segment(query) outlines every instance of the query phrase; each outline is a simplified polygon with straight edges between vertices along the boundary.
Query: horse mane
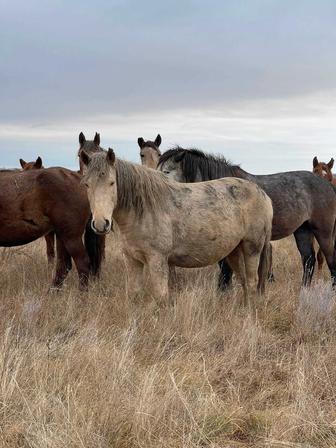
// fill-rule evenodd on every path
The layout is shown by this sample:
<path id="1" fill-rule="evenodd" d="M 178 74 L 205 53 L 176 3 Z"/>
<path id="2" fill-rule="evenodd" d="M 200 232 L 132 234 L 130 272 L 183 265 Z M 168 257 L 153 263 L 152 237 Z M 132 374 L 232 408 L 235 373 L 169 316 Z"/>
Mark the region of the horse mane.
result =
<path id="1" fill-rule="evenodd" d="M 147 208 L 151 210 L 158 209 L 164 210 L 166 204 L 165 197 L 173 192 L 176 188 L 173 182 L 166 177 L 163 173 L 135 164 L 117 158 L 115 164 L 116 169 L 117 187 L 117 208 L 135 212 L 139 218 Z M 83 178 L 83 181 L 92 175 L 96 177 L 103 175 L 110 167 L 106 157 L 106 151 L 96 153 L 91 156 L 91 160 L 88 166 L 87 171 Z"/>
<path id="2" fill-rule="evenodd" d="M 217 179 L 224 177 L 240 177 L 244 172 L 239 165 L 233 165 L 223 156 L 219 155 L 207 154 L 196 148 L 187 149 L 177 146 L 168 150 L 161 155 L 159 159 L 158 166 L 159 166 L 171 159 L 176 159 L 183 155 L 180 162 L 183 175 L 187 182 L 195 182 L 198 173 L 200 172 L 203 181 Z"/>

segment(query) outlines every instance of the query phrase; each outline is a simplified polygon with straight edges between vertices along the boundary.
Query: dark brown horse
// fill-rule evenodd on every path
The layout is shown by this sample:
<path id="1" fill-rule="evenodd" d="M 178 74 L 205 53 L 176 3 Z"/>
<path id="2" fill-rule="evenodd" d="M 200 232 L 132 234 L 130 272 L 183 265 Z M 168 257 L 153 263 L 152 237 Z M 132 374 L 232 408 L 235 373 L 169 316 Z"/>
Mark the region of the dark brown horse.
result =
<path id="1" fill-rule="evenodd" d="M 315 237 L 326 259 L 331 275 L 333 284 L 336 284 L 336 255 L 334 246 L 336 225 L 336 194 L 332 185 L 307 171 L 296 171 L 265 175 L 253 175 L 243 170 L 240 166 L 231 164 L 223 157 L 206 154 L 198 150 L 178 147 L 161 154 L 158 168 L 171 178 L 181 182 L 195 182 L 226 177 L 237 177 L 257 183 L 267 194 L 272 200 L 274 212 L 272 235 L 272 240 L 278 240 L 293 234 L 302 259 L 303 269 L 303 285 L 309 285 L 313 275 L 315 264 L 315 253 L 313 243 Z M 221 286 L 225 287 L 231 278 L 231 271 L 228 265 L 223 262 L 222 269 Z"/>
<path id="2" fill-rule="evenodd" d="M 315 156 L 313 160 L 313 173 L 326 180 L 332 184 L 332 185 L 336 185 L 336 179 L 333 175 L 332 170 L 334 164 L 334 160 L 332 157 L 328 163 L 323 162 L 319 162 L 316 156 Z M 317 255 L 318 269 L 321 270 L 323 265 L 324 259 L 323 253 L 322 252 L 320 248 L 318 249 Z"/>
<path id="3" fill-rule="evenodd" d="M 5 247 L 24 245 L 55 231 L 56 237 L 57 259 L 55 275 L 52 283 L 53 287 L 59 288 L 63 283 L 71 267 L 71 259 L 74 260 L 78 272 L 80 289 L 87 289 L 89 273 L 95 275 L 99 273 L 101 259 L 100 244 L 101 240 L 91 231 L 91 226 L 87 224 L 90 217 L 90 209 L 85 188 L 81 184 L 81 175 L 61 167 L 23 171 L 0 171 L 0 246 Z M 81 239 L 85 231 L 85 247 Z"/>
<path id="4" fill-rule="evenodd" d="M 53 231 L 45 236 L 47 255 L 48 264 L 51 265 L 54 263 L 55 255 L 55 235 Z M 43 163 L 41 157 L 37 157 L 36 161 L 27 162 L 22 159 L 19 160 L 21 166 L 24 171 L 40 169 L 44 168 Z"/>

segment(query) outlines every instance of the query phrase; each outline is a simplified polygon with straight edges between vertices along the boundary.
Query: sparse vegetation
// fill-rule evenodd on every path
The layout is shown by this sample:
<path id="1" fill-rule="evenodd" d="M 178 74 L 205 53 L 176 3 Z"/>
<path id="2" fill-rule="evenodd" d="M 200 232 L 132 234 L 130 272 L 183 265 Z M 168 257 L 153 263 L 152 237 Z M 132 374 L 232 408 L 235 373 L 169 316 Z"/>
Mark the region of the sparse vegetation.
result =
<path id="1" fill-rule="evenodd" d="M 237 304 L 237 299 L 242 293 L 237 286 L 226 296 L 217 294 L 216 287 L 217 267 L 200 270 L 179 270 L 178 287 L 174 294 L 174 304 L 160 308 L 147 296 L 131 301 L 125 294 L 125 273 L 119 246 L 110 238 L 108 244 L 107 257 L 100 283 L 92 285 L 88 294 L 78 294 L 76 273 L 71 274 L 62 293 L 50 293 L 47 266 L 43 241 L 17 249 L 1 251 L 0 383 L 0 446 L 8 448 L 111 448 L 178 448 L 288 447 L 293 448 L 323 448 L 336 446 L 336 336 L 334 296 L 328 285 L 328 272 L 315 276 L 313 287 L 300 291 L 301 271 L 300 260 L 292 238 L 275 243 L 274 257 L 276 282 L 268 285 L 267 295 L 259 300 L 255 315 Z"/>

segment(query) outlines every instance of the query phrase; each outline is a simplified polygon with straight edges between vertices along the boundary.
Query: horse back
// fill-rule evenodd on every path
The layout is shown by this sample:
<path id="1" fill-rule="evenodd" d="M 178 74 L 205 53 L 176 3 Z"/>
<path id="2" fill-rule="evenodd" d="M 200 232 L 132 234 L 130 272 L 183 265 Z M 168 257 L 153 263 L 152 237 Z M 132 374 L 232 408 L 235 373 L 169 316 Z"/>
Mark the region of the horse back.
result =
<path id="1" fill-rule="evenodd" d="M 52 214 L 59 213 L 77 215 L 79 220 L 86 219 L 90 215 L 90 210 L 85 187 L 81 185 L 81 176 L 76 172 L 63 168 L 48 168 L 39 171 L 36 177 L 36 200 L 41 202 L 45 211 Z"/>

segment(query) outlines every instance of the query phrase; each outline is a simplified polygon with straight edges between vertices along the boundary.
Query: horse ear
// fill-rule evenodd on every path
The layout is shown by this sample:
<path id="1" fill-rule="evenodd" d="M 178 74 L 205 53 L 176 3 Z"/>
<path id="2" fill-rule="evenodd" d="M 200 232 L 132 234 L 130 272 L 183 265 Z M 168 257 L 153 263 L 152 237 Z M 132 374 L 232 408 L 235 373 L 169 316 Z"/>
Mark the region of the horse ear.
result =
<path id="1" fill-rule="evenodd" d="M 94 143 L 98 146 L 100 145 L 100 133 L 99 135 L 96 131 L 94 139 Z"/>
<path id="2" fill-rule="evenodd" d="M 79 137 L 79 142 L 80 146 L 83 146 L 86 141 L 86 139 L 83 133 L 84 132 L 80 132 Z"/>
<path id="3" fill-rule="evenodd" d="M 115 162 L 115 154 L 113 149 L 111 148 L 109 148 L 107 154 L 107 159 L 110 165 L 113 166 Z"/>
<path id="4" fill-rule="evenodd" d="M 315 156 L 313 160 L 313 167 L 315 168 L 318 164 L 318 160 L 316 156 Z"/>
<path id="5" fill-rule="evenodd" d="M 36 159 L 35 163 L 35 167 L 38 169 L 42 168 L 42 160 L 40 156 Z"/>
<path id="6" fill-rule="evenodd" d="M 91 160 L 91 158 L 83 149 L 80 153 L 80 159 L 86 167 L 87 166 L 88 166 Z"/>
<path id="7" fill-rule="evenodd" d="M 186 153 L 187 152 L 183 151 L 179 153 L 175 156 L 174 160 L 176 163 L 180 163 L 184 158 L 186 154 Z"/>
<path id="8" fill-rule="evenodd" d="M 138 144 L 141 150 L 144 145 L 144 143 L 145 143 L 143 138 L 141 137 L 139 137 L 138 140 Z"/>
<path id="9" fill-rule="evenodd" d="M 160 134 L 158 134 L 154 142 L 157 147 L 159 147 L 162 141 Z"/>
<path id="10" fill-rule="evenodd" d="M 327 166 L 328 164 L 329 169 L 332 169 L 334 164 L 334 160 L 332 157 L 331 159 L 328 163 Z"/>
<path id="11" fill-rule="evenodd" d="M 27 162 L 20 158 L 19 161 L 22 168 L 24 168 L 26 166 Z"/>

